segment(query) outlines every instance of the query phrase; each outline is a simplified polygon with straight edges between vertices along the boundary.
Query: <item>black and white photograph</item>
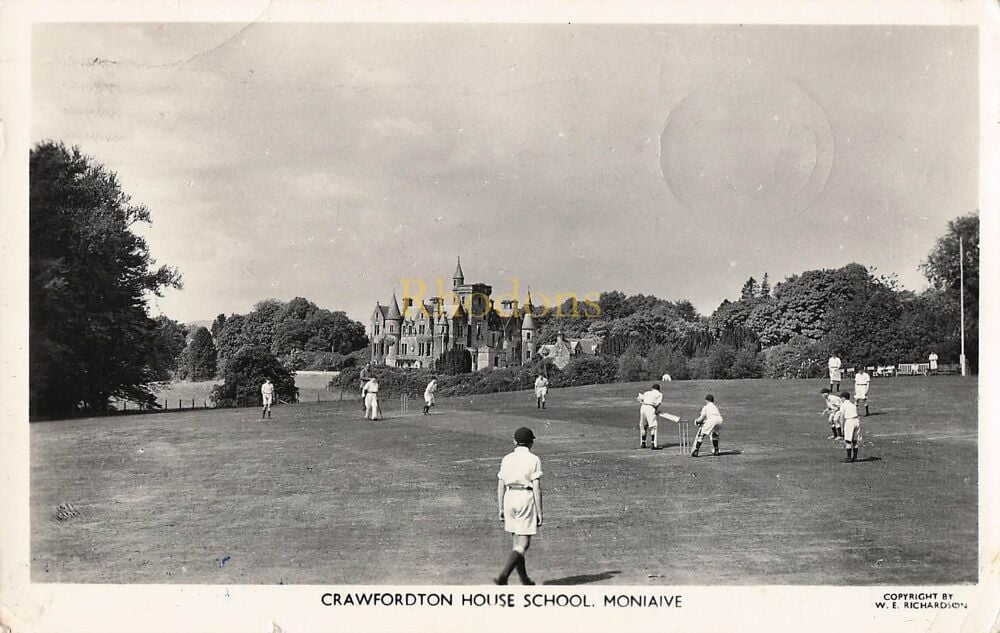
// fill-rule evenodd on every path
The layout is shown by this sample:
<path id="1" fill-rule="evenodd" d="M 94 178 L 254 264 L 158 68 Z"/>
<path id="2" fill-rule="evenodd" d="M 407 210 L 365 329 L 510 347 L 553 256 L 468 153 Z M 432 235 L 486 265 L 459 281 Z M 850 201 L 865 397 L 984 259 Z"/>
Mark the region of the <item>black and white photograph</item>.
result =
<path id="1" fill-rule="evenodd" d="M 405 630 L 774 630 L 990 631 L 996 625 L 1000 585 L 995 448 L 996 298 L 997 6 L 943 1 L 887 4 L 885 14 L 838 15 L 833 6 L 784 1 L 725 17 L 691 3 L 628 5 L 634 12 L 573 3 L 501 10 L 486 5 L 383 7 L 283 3 L 229 9 L 93 3 L 93 13 L 58 2 L 2 6 L 3 255 L 3 509 L 0 631 Z"/>

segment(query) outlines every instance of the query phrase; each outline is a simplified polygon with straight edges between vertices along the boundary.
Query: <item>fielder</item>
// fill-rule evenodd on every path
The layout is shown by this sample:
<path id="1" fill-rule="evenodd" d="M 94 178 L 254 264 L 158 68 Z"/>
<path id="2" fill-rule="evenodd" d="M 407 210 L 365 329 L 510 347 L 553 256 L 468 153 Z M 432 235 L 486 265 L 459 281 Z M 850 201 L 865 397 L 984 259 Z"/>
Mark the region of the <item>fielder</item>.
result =
<path id="1" fill-rule="evenodd" d="M 840 409 L 840 413 L 843 420 L 843 435 L 847 457 L 846 462 L 853 462 L 857 461 L 858 452 L 861 441 L 861 426 L 857 406 L 850 399 L 850 394 L 847 392 L 841 392 L 842 403 Z"/>
<path id="2" fill-rule="evenodd" d="M 929 361 L 929 372 L 934 373 L 938 370 L 938 361 L 939 357 L 936 353 L 932 351 L 929 355 L 928 359 Z"/>
<path id="3" fill-rule="evenodd" d="M 710 435 L 713 448 L 712 455 L 719 456 L 719 435 L 721 431 L 721 426 L 723 422 L 723 418 L 714 402 L 714 395 L 709 394 L 705 396 L 706 403 L 702 408 L 699 416 L 694 422 L 699 427 L 695 439 L 694 447 L 691 453 L 691 457 L 698 457 L 701 444 L 705 437 Z"/>
<path id="4" fill-rule="evenodd" d="M 271 409 L 274 393 L 274 386 L 270 379 L 267 377 L 261 387 L 262 405 L 262 418 L 271 418 Z"/>
<path id="5" fill-rule="evenodd" d="M 547 389 L 548 391 L 549 380 L 544 375 L 539 374 L 534 384 L 534 387 L 536 399 L 536 408 L 545 409 Z"/>
<path id="6" fill-rule="evenodd" d="M 869 416 L 868 398 L 868 394 L 871 378 L 866 369 L 862 367 L 859 372 L 854 375 L 855 387 L 854 398 L 859 408 L 863 402 L 865 416 Z"/>
<path id="7" fill-rule="evenodd" d="M 431 407 L 434 407 L 434 401 L 437 384 L 437 379 L 434 375 L 425 388 L 424 397 L 425 403 L 423 411 L 424 415 L 429 415 Z"/>
<path id="8" fill-rule="evenodd" d="M 513 451 L 503 458 L 497 476 L 497 498 L 499 518 L 504 524 L 505 530 L 513 535 L 513 548 L 498 577 L 494 579 L 495 584 L 506 585 L 511 572 L 516 569 L 522 585 L 535 585 L 527 575 L 524 555 L 530 544 L 531 537 L 542 523 L 542 498 L 541 483 L 542 471 L 539 457 L 530 452 L 535 438 L 531 429 L 522 426 L 515 431 L 514 436 L 516 445 Z"/>
<path id="9" fill-rule="evenodd" d="M 364 403 L 365 399 L 365 386 L 372 377 L 371 374 L 371 363 L 369 362 L 362 368 L 359 376 L 361 392 L 361 398 L 364 410 L 367 412 L 367 405 Z"/>
<path id="10" fill-rule="evenodd" d="M 650 445 L 653 450 L 659 450 L 657 442 L 657 430 L 658 424 L 657 419 L 658 409 L 663 400 L 663 395 L 659 384 L 654 384 L 651 389 L 643 393 L 638 394 L 637 399 L 640 403 L 640 419 L 639 423 L 640 437 L 640 449 L 646 449 L 646 443 L 647 429 L 648 427 L 650 438 Z"/>
<path id="11" fill-rule="evenodd" d="M 378 402 L 378 395 L 379 385 L 376 378 L 372 377 L 365 385 L 362 391 L 364 395 L 365 409 L 365 419 L 377 420 L 381 418 L 381 414 Z"/>
<path id="12" fill-rule="evenodd" d="M 832 392 L 839 391 L 842 373 L 842 363 L 840 358 L 834 353 L 828 361 L 828 366 L 830 381 L 830 388 Z"/>
<path id="13" fill-rule="evenodd" d="M 840 409 L 842 404 L 842 398 L 835 394 L 833 394 L 829 388 L 823 388 L 820 392 L 827 407 L 819 415 L 828 415 L 832 435 L 826 439 L 835 439 L 839 437 L 843 437 Z"/>

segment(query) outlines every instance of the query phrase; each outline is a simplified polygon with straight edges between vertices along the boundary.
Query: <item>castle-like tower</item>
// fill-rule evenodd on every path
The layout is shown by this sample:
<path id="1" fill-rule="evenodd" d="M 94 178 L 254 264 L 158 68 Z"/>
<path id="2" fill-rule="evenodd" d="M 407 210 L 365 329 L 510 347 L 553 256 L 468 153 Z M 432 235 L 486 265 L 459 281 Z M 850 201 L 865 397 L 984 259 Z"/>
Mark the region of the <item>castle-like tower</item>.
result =
<path id="1" fill-rule="evenodd" d="M 373 363 L 399 367 L 432 368 L 442 353 L 454 349 L 465 349 L 470 353 L 474 370 L 520 365 L 533 359 L 537 352 L 537 331 L 533 319 L 527 309 L 522 315 L 516 299 L 502 301 L 501 311 L 496 309 L 492 296 L 493 288 L 485 283 L 465 283 L 465 276 L 459 258 L 452 279 L 452 292 L 446 297 L 434 297 L 415 305 L 411 297 L 404 297 L 401 310 L 395 295 L 388 307 L 377 303 L 370 320 L 371 358 Z"/>

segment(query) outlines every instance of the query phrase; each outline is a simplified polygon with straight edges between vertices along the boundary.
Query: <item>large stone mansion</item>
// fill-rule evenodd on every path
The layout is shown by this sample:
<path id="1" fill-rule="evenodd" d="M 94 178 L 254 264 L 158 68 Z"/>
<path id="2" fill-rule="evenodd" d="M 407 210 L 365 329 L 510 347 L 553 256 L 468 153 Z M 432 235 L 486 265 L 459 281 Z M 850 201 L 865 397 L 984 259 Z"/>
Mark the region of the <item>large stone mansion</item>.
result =
<path id="1" fill-rule="evenodd" d="M 394 294 L 388 306 L 377 303 L 370 320 L 371 362 L 396 367 L 431 368 L 443 352 L 454 349 L 468 349 L 472 358 L 473 370 L 510 367 L 530 363 L 537 353 L 537 330 L 531 311 L 530 295 L 523 310 L 516 299 L 503 300 L 499 310 L 494 305 L 491 286 L 481 283 L 466 284 L 460 260 L 454 274 L 452 291 L 448 297 L 434 297 L 415 305 L 412 297 L 404 297 L 401 309 Z"/>

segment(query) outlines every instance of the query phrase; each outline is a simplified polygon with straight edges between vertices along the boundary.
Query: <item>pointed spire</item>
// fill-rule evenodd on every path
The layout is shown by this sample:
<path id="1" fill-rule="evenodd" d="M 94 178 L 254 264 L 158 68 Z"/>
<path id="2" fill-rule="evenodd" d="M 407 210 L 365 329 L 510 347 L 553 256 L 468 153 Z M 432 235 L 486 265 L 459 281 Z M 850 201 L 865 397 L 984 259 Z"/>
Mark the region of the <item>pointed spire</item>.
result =
<path id="1" fill-rule="evenodd" d="M 531 302 L 530 291 L 529 289 L 527 299 L 527 303 L 524 309 L 524 315 L 521 328 L 523 330 L 535 330 L 536 328 L 533 317 L 533 307 Z"/>
<path id="2" fill-rule="evenodd" d="M 402 315 L 400 311 L 395 293 L 393 293 L 392 303 L 388 306 L 389 310 L 386 318 L 389 319 L 398 320 L 402 318 Z"/>
<path id="3" fill-rule="evenodd" d="M 464 284 L 464 273 L 462 269 L 460 260 L 460 256 L 458 256 L 456 269 L 453 275 L 453 280 L 456 285 L 460 285 Z"/>

